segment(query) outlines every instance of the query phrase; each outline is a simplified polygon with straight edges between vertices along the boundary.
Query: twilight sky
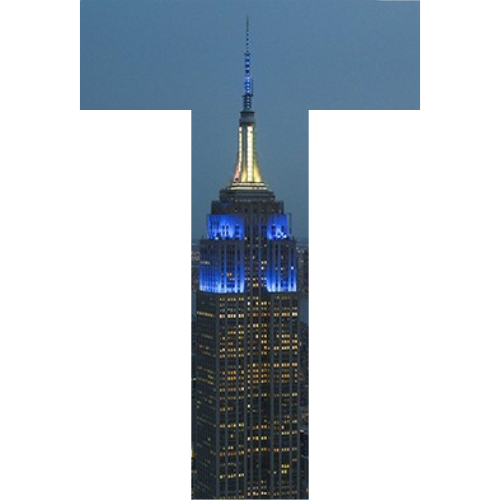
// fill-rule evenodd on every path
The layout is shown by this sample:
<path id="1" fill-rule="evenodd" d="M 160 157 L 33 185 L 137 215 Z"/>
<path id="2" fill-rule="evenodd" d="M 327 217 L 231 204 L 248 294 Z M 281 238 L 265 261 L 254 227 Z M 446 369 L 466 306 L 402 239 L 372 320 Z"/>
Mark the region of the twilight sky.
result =
<path id="1" fill-rule="evenodd" d="M 250 15 L 254 105 L 257 123 L 257 145 L 261 171 L 265 180 L 292 215 L 294 236 L 306 238 L 308 230 L 308 109 L 380 109 L 395 110 L 420 108 L 420 2 L 405 2 L 295 0 L 130 0 L 126 1 L 81 0 L 81 110 L 158 109 L 192 109 L 192 236 L 197 239 L 204 234 L 205 217 L 220 188 L 228 185 L 236 157 L 238 120 L 243 90 L 243 59 L 246 15 Z M 325 157 L 325 168 L 335 168 Z M 173 186 L 165 186 L 166 197 Z M 165 165 L 174 172 L 176 165 Z M 330 145 L 335 149 L 335 136 Z"/>

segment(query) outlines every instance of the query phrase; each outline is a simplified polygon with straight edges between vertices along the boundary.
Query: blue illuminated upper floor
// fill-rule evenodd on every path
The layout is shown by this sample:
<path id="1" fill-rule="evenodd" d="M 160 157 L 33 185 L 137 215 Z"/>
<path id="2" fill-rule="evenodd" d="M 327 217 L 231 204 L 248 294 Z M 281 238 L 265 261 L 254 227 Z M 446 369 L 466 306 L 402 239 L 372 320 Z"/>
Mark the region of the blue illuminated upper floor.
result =
<path id="1" fill-rule="evenodd" d="M 297 260 L 295 240 L 291 236 L 290 216 L 280 213 L 274 213 L 256 217 L 243 213 L 229 213 L 227 214 L 210 214 L 207 218 L 207 238 L 201 241 L 200 250 L 200 265 L 199 282 L 200 290 L 213 293 L 244 293 L 249 286 L 254 286 L 256 280 L 269 292 L 295 292 L 297 288 Z"/>
<path id="2" fill-rule="evenodd" d="M 239 214 L 212 214 L 207 216 L 207 238 L 213 240 L 243 240 L 245 237 L 245 219 L 243 215 Z M 291 238 L 291 227 L 289 214 L 270 214 L 263 227 L 263 232 L 267 240 L 282 240 Z"/>

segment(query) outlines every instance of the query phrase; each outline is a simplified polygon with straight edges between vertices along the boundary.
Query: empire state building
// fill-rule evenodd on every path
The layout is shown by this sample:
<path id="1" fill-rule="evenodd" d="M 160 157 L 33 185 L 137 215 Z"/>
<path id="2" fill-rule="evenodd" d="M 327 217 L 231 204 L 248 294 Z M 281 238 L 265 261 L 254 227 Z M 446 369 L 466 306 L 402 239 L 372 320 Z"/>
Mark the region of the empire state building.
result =
<path id="1" fill-rule="evenodd" d="M 299 385 L 298 349 L 299 333 L 296 242 L 291 233 L 291 219 L 264 180 L 257 161 L 255 112 L 252 107 L 253 88 L 248 25 L 247 20 L 243 105 L 239 118 L 237 160 L 230 184 L 220 191 L 218 200 L 212 202 L 211 212 L 207 217 L 206 237 L 200 241 L 199 287 L 196 302 L 196 349 L 194 369 L 196 379 L 194 414 L 195 421 L 193 451 L 196 468 L 194 483 L 194 497 L 198 499 L 261 498 L 299 498 L 299 431 L 298 427 Z"/>

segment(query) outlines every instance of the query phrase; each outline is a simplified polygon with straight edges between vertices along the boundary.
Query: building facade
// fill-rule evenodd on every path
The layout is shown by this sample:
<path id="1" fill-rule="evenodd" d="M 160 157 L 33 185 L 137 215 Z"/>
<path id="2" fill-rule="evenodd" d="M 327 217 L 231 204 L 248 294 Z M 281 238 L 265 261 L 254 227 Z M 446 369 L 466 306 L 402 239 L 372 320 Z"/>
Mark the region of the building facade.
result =
<path id="1" fill-rule="evenodd" d="M 237 160 L 232 180 L 228 186 L 220 191 L 219 199 L 212 202 L 211 212 L 207 218 L 207 235 L 200 242 L 199 284 L 196 299 L 196 345 L 195 364 L 193 452 L 196 473 L 193 480 L 194 498 L 300 498 L 299 373 L 299 303 L 297 287 L 297 255 L 296 242 L 291 233 L 290 217 L 264 181 L 257 162 L 255 135 L 255 114 L 252 108 L 253 82 L 251 77 L 248 26 L 247 22 L 243 107 L 239 118 Z"/>

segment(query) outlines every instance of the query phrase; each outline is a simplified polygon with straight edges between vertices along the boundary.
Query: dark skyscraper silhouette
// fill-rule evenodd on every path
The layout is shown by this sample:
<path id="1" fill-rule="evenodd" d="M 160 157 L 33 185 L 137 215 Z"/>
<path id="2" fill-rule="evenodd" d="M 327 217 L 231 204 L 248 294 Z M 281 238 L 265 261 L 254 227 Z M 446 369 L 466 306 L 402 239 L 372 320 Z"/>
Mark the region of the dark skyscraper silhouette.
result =
<path id="1" fill-rule="evenodd" d="M 219 199 L 212 202 L 211 212 L 207 218 L 207 235 L 200 242 L 199 286 L 196 299 L 193 417 L 196 423 L 193 430 L 193 447 L 195 470 L 193 477 L 194 497 L 198 499 L 219 498 L 298 498 L 300 494 L 299 385 L 299 304 L 297 288 L 297 261 L 296 242 L 291 233 L 291 219 L 264 181 L 257 160 L 255 136 L 255 114 L 252 107 L 253 90 L 248 25 L 247 21 L 243 105 L 239 120 L 237 161 L 231 183 L 220 191 Z"/>

